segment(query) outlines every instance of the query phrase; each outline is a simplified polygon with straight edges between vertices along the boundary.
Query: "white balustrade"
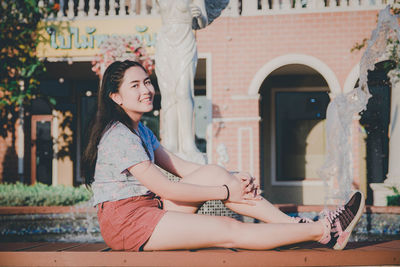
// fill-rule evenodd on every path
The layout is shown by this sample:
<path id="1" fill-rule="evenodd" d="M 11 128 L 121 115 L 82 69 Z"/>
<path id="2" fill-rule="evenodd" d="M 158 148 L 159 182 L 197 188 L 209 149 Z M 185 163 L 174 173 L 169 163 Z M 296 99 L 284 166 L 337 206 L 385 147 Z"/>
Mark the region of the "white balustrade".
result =
<path id="1" fill-rule="evenodd" d="M 320 12 L 326 11 L 330 12 L 350 10 L 378 10 L 389 4 L 393 4 L 394 0 L 258 0 L 230 0 L 229 5 L 223 13 L 223 16 L 248 16 L 295 13 Z M 58 19 L 65 19 L 63 18 L 73 19 L 76 15 L 78 18 L 89 17 L 101 17 L 134 16 L 138 15 L 145 16 L 155 16 L 159 14 L 158 6 L 156 0 L 99 0 L 96 7 L 96 0 L 60 0 L 60 5 L 56 17 Z M 40 0 L 39 4 L 44 5 L 46 1 Z M 55 0 L 48 0 L 51 5 Z M 106 11 L 106 5 L 110 8 Z M 242 10 L 240 11 L 240 5 Z"/>

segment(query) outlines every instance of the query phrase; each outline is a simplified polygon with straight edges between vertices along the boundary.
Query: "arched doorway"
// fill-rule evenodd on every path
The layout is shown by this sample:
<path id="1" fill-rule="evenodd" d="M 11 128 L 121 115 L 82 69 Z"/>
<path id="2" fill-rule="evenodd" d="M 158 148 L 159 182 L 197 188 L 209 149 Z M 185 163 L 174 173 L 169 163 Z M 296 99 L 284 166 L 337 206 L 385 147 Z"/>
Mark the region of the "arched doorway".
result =
<path id="1" fill-rule="evenodd" d="M 322 204 L 324 191 L 322 182 L 318 176 L 317 171 L 323 163 L 325 154 L 325 113 L 330 100 L 328 95 L 329 89 L 328 83 L 320 73 L 313 68 L 303 64 L 287 64 L 272 71 L 264 80 L 259 90 L 261 98 L 260 105 L 260 115 L 262 119 L 260 124 L 261 160 L 261 168 L 262 186 L 267 196 L 275 203 Z"/>

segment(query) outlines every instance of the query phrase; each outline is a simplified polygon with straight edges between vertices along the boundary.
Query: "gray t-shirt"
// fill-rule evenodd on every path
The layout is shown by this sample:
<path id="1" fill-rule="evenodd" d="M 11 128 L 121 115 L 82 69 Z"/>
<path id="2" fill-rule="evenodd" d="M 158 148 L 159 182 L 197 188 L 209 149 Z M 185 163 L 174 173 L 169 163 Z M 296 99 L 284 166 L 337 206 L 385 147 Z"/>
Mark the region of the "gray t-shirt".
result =
<path id="1" fill-rule="evenodd" d="M 134 196 L 144 195 L 150 192 L 147 188 L 140 183 L 128 170 L 128 168 L 146 160 L 150 160 L 154 162 L 154 151 L 160 146 L 159 142 L 150 129 L 139 122 L 138 131 L 140 137 L 133 133 L 123 124 L 119 122 L 114 122 L 108 130 L 103 135 L 99 143 L 98 148 L 97 162 L 95 168 L 94 181 L 92 184 L 92 188 L 94 195 L 94 205 L 107 201 L 114 201 L 128 198 Z M 142 139 L 145 144 L 150 155 L 150 159 L 143 146 Z"/>

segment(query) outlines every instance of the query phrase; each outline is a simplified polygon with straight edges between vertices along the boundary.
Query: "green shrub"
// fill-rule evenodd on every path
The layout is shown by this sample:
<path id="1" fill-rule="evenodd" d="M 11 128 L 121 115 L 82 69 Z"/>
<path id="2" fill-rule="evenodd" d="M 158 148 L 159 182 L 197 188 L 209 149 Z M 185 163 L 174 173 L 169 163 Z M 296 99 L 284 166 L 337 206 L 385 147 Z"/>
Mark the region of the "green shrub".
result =
<path id="1" fill-rule="evenodd" d="M 93 194 L 87 189 L 84 186 L 76 187 L 60 185 L 54 186 L 49 186 L 41 183 L 37 183 L 33 185 L 26 185 L 18 182 L 14 184 L 0 184 L 0 206 L 64 206 L 73 205 L 84 201 L 88 201 Z"/>
<path id="2" fill-rule="evenodd" d="M 400 193 L 398 189 L 394 186 L 390 187 L 390 189 L 392 189 L 395 195 L 387 196 L 387 205 L 390 206 L 400 206 Z"/>
<path id="3" fill-rule="evenodd" d="M 387 196 L 387 205 L 390 206 L 400 206 L 400 195 L 396 195 L 392 196 Z"/>

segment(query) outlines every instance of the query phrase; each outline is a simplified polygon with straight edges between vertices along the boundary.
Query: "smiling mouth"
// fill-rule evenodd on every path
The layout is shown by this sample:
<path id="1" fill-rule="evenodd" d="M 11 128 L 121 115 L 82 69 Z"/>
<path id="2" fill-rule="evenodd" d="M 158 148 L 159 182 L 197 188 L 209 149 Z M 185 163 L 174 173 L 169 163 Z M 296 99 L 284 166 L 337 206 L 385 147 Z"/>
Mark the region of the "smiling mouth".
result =
<path id="1" fill-rule="evenodd" d="M 142 103 L 151 103 L 152 101 L 152 99 L 150 98 L 146 98 L 142 100 L 139 101 Z"/>

